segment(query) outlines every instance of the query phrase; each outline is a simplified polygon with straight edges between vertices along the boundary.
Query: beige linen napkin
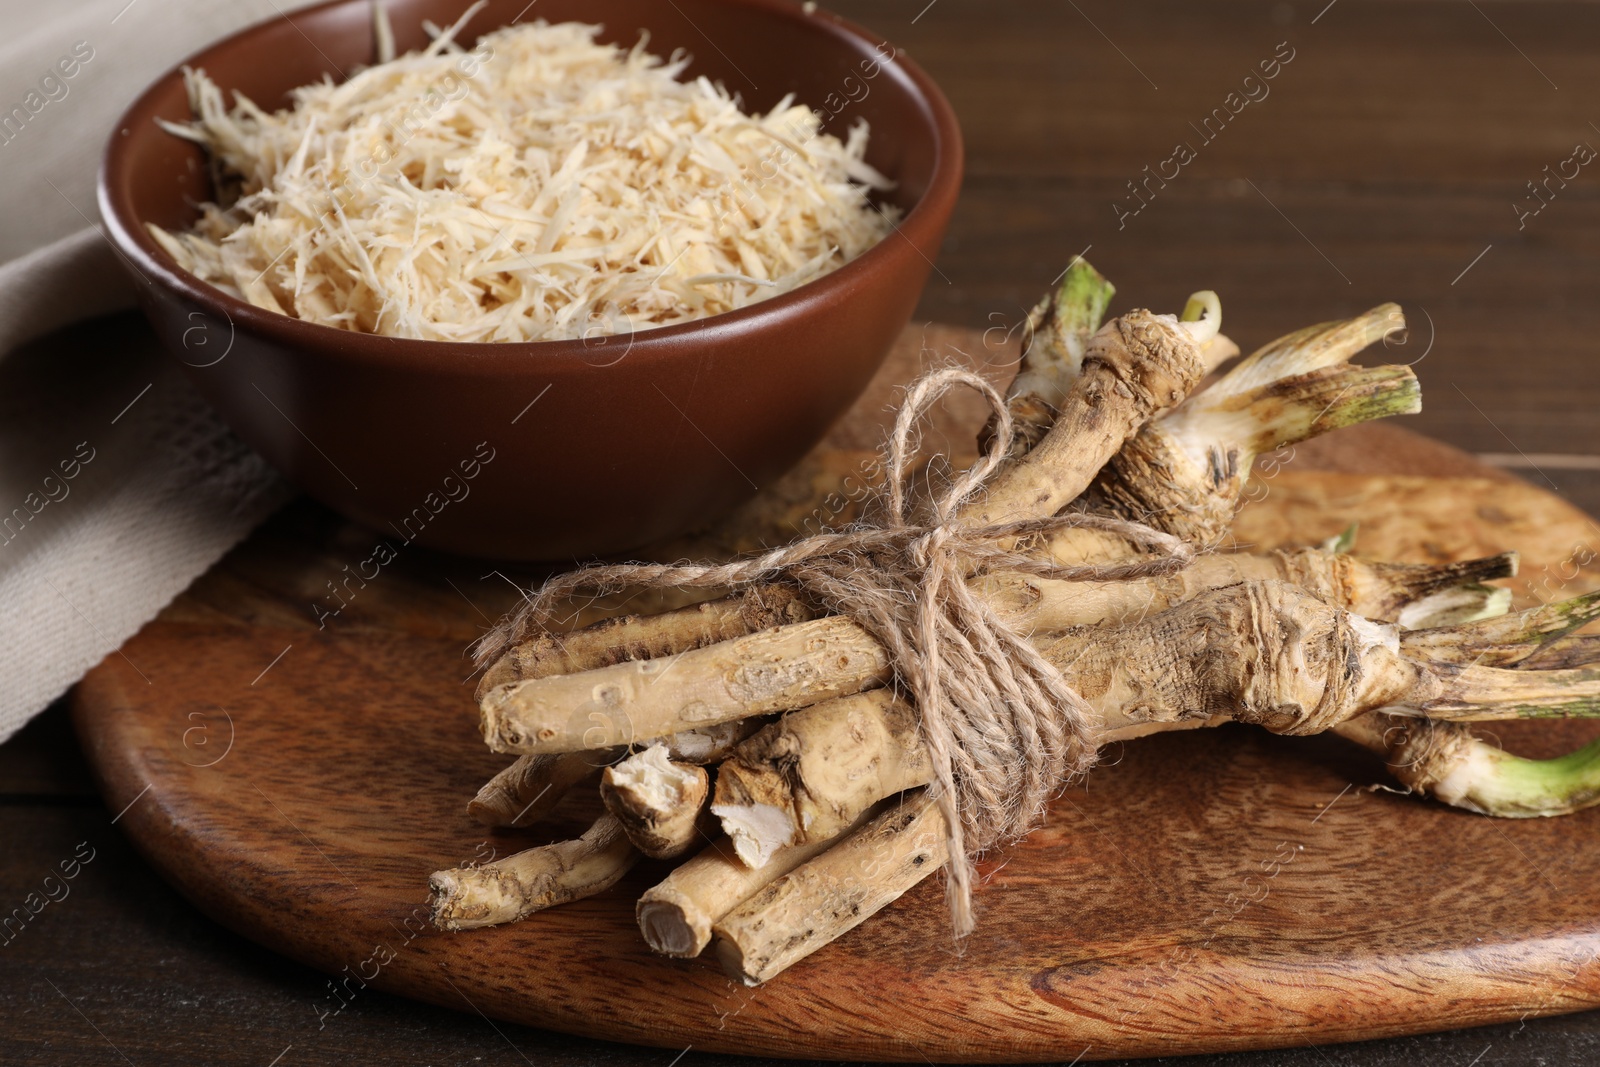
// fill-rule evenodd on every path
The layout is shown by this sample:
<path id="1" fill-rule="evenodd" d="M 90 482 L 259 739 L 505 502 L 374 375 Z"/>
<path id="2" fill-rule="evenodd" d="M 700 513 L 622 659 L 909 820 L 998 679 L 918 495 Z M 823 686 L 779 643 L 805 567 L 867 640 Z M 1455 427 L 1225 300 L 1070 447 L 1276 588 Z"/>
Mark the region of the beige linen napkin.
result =
<path id="1" fill-rule="evenodd" d="M 127 316 L 63 330 L 66 325 L 130 306 L 132 292 L 100 230 L 93 189 L 102 149 L 120 113 L 147 84 L 193 52 L 237 28 L 305 6 L 306 0 L 80 0 L 67 4 L 0 0 L 0 22 L 8 34 L 0 46 L 0 233 L 0 741 L 7 737 L 111 652 L 289 496 L 288 487 L 222 425 L 139 321 Z"/>

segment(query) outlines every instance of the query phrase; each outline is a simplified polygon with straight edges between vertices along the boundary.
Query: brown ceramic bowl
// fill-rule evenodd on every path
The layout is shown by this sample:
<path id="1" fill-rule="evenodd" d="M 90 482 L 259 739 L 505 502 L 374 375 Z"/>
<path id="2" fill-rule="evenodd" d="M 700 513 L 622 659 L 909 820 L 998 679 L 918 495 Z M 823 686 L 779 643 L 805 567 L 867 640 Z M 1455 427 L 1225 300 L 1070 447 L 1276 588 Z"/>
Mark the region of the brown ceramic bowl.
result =
<path id="1" fill-rule="evenodd" d="M 631 45 L 644 28 L 657 55 L 683 48 L 695 57 L 689 72 L 721 81 L 751 108 L 766 110 L 786 93 L 830 115 L 825 128 L 840 133 L 859 117 L 871 122 L 869 162 L 898 183 L 886 199 L 904 212 L 898 230 L 839 270 L 766 302 L 698 322 L 585 341 L 491 344 L 431 342 L 343 332 L 257 309 L 184 273 L 148 236 L 144 223 L 182 230 L 212 192 L 200 150 L 158 129 L 154 119 L 185 120 L 190 114 L 178 69 L 162 77 L 129 108 L 113 135 L 103 164 L 98 201 L 111 238 L 137 277 L 142 309 L 204 395 L 247 442 L 315 498 L 382 533 L 396 549 L 408 543 L 485 556 L 554 559 L 616 553 L 696 527 L 768 484 L 798 460 L 862 391 L 914 309 L 958 194 L 962 167 L 961 133 L 946 100 L 923 72 L 873 34 L 826 13 L 772 0 L 539 0 L 538 18 L 604 23 L 606 39 Z M 188 59 L 228 91 L 237 89 L 265 107 L 284 106 L 287 90 L 374 59 L 369 0 L 338 0 L 249 28 Z M 447 25 L 465 8 L 463 0 L 386 0 L 400 50 L 424 45 L 423 19 Z M 527 0 L 491 0 L 461 35 L 466 42 L 527 12 Z"/>

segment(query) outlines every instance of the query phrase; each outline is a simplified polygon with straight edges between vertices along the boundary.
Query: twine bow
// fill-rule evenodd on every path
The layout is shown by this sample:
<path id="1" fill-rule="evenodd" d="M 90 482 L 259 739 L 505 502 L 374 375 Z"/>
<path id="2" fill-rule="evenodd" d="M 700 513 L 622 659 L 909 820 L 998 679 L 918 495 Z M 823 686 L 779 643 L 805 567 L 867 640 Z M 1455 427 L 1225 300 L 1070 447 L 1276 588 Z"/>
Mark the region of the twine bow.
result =
<path id="1" fill-rule="evenodd" d="M 1194 552 L 1184 541 L 1140 523 L 1077 513 L 966 528 L 957 517 L 1007 458 L 1015 429 L 1006 401 L 987 381 L 971 371 L 949 367 L 928 372 L 910 387 L 888 442 L 883 521 L 815 535 L 735 562 L 597 565 L 555 577 L 541 587 L 503 628 L 498 648 L 547 626 L 557 603 L 580 590 L 597 593 L 629 588 L 741 588 L 778 581 L 792 583 L 820 605 L 857 622 L 884 646 L 893 665 L 895 684 L 914 702 L 933 771 L 932 789 L 945 817 L 949 860 L 947 894 L 957 935 L 974 929 L 971 899 L 974 855 L 1024 836 L 1036 824 L 1049 800 L 1095 762 L 1091 710 L 1050 661 L 970 588 L 967 580 L 986 571 L 1005 570 L 1065 581 L 1122 581 L 1170 574 L 1187 565 Z M 908 495 L 917 423 L 942 394 L 959 385 L 978 390 L 993 408 L 995 431 L 982 458 L 931 502 L 928 521 L 913 523 Z M 1113 532 L 1158 554 L 1117 564 L 1066 566 L 1017 550 L 1016 542 L 1075 526 Z"/>

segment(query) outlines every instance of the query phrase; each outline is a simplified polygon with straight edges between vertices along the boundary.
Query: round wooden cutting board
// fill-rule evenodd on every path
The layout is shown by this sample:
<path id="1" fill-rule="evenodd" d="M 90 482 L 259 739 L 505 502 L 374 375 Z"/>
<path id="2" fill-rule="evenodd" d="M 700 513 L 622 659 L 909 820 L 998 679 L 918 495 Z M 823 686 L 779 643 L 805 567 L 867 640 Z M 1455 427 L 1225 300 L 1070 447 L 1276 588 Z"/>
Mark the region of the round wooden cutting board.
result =
<path id="1" fill-rule="evenodd" d="M 709 959 L 676 962 L 651 956 L 633 924 L 633 901 L 664 869 L 646 865 L 606 894 L 496 929 L 444 935 L 426 924 L 428 873 L 571 834 L 585 823 L 584 797 L 536 833 L 487 834 L 465 815 L 465 801 L 504 763 L 480 742 L 466 647 L 536 574 L 409 550 L 369 578 L 352 577 L 379 538 L 305 502 L 287 508 L 90 675 L 76 690 L 75 723 L 121 825 L 155 866 L 202 910 L 233 929 L 334 976 L 317 1011 L 326 1021 L 366 985 L 501 1019 L 667 1048 L 866 1060 L 1037 1061 L 1272 1047 L 1458 1027 L 1600 1005 L 1600 810 L 1554 820 L 1495 821 L 1370 786 L 1389 782 L 1377 761 L 1333 738 L 1289 739 L 1237 727 L 1150 738 L 1108 750 L 1099 769 L 1055 803 L 1043 828 L 983 870 L 978 932 L 959 948 L 948 935 L 940 879 L 931 879 L 850 934 L 759 989 L 732 984 Z M 1267 468 L 1238 522 L 1239 541 L 1264 547 L 1320 541 L 1359 521 L 1358 552 L 1389 560 L 1444 561 L 1518 548 L 1525 563 L 1516 587 L 1523 603 L 1600 587 L 1600 573 L 1573 567 L 1599 535 L 1592 521 L 1557 499 L 1407 432 L 1376 426 L 1337 434 Z M 995 366 L 980 336 L 931 326 L 910 331 L 871 392 L 803 468 L 705 536 L 661 549 L 666 557 L 752 547 L 822 514 L 877 440 L 896 386 L 949 342 Z M 1526 755 L 1552 755 L 1594 735 L 1587 723 L 1498 728 L 1500 740 Z M 929 439 L 969 450 L 977 410 L 952 401 Z"/>

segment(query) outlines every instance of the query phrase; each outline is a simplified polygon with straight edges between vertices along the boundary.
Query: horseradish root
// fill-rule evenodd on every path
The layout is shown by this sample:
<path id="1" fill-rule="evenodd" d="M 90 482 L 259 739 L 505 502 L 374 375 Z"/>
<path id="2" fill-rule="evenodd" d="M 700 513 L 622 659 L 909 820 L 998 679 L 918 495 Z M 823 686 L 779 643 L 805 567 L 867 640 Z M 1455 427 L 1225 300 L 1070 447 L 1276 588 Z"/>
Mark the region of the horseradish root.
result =
<path id="1" fill-rule="evenodd" d="M 889 668 L 886 652 L 864 631 L 834 618 L 824 618 L 753 634 L 672 656 L 628 662 L 577 674 L 535 679 L 503 687 L 485 698 L 480 709 L 485 740 L 493 751 L 525 753 L 560 753 L 607 745 L 643 742 L 677 732 L 786 710 L 887 680 Z"/>
<path id="2" fill-rule="evenodd" d="M 1057 412 L 1072 382 L 1078 378 L 1090 337 L 1099 329 L 1115 287 L 1080 257 L 1067 267 L 1059 287 L 1030 313 L 1024 338 L 1025 347 L 1018 371 L 1007 392 L 1008 408 L 1014 421 L 1015 432 L 1009 453 L 1014 458 L 1020 458 L 1040 440 L 1054 422 Z M 983 430 L 986 439 L 994 434 L 994 419 Z"/>
<path id="3" fill-rule="evenodd" d="M 1495 667 L 1515 666 L 1540 654 L 1542 650 L 1600 617 L 1600 591 L 1570 599 L 1455 627 L 1427 629 L 1406 634 L 1403 646 L 1408 654 L 1426 657 L 1446 662 Z"/>
<path id="4" fill-rule="evenodd" d="M 1149 523 L 1200 548 L 1212 548 L 1227 535 L 1256 456 L 1340 428 L 1394 415 L 1413 414 L 1420 410 L 1420 389 L 1413 371 L 1404 365 L 1367 368 L 1344 364 L 1273 381 L 1239 393 L 1207 388 L 1169 417 L 1148 424 L 1106 464 L 1095 484 L 1092 499 L 1097 510 Z"/>
<path id="5" fill-rule="evenodd" d="M 1402 784 L 1444 803 L 1489 816 L 1518 818 L 1566 815 L 1600 803 L 1600 740 L 1564 756 L 1542 760 L 1517 757 L 1475 736 L 1465 724 L 1409 719 L 1380 713 L 1361 717 L 1334 728 L 1337 733 L 1374 751 L 1385 760 L 1392 775 Z"/>
<path id="6" fill-rule="evenodd" d="M 600 794 L 607 809 L 618 820 L 629 840 L 645 856 L 654 859 L 672 859 L 688 853 L 700 840 L 698 824 L 709 794 L 709 777 L 703 767 L 670 761 L 666 746 L 657 744 L 606 769 L 601 779 Z"/>
<path id="7" fill-rule="evenodd" d="M 604 749 L 583 750 L 565 753 L 522 756 L 483 786 L 468 807 L 469 814 L 487 826 L 523 828 L 536 824 L 548 814 L 572 787 L 599 775 L 602 770 L 625 753 L 625 745 Z M 759 718 L 724 723 L 700 729 L 683 730 L 661 739 L 666 752 L 674 762 L 702 766 L 720 761 L 732 748 L 762 726 Z"/>
<path id="8" fill-rule="evenodd" d="M 1405 329 L 1404 317 L 1398 305 L 1386 303 L 1348 320 L 1333 321 L 1301 329 L 1269 343 L 1242 360 L 1210 389 L 1221 389 L 1221 395 L 1247 392 L 1282 378 L 1344 363 L 1363 350 Z"/>
<path id="9" fill-rule="evenodd" d="M 629 616 L 608 620 L 570 633 L 528 632 L 517 614 L 487 635 L 474 652 L 478 663 L 488 665 L 474 697 L 481 702 L 493 692 L 528 679 L 586 671 L 626 661 L 641 660 L 688 651 L 780 625 L 808 620 L 814 615 L 791 587 L 769 584 L 737 595 L 651 616 Z"/>
<path id="10" fill-rule="evenodd" d="M 1082 503 L 1091 510 L 1145 522 L 1203 548 L 1221 543 L 1230 528 L 1256 455 L 1362 421 L 1418 411 L 1420 402 L 1416 379 L 1408 367 L 1359 368 L 1342 361 L 1403 322 L 1391 304 L 1357 319 L 1291 335 L 1261 350 L 1181 404 L 1149 421 L 1108 460 Z M 1052 537 L 1051 556 L 1068 563 L 1115 559 L 1126 555 L 1130 548 L 1113 535 L 1086 529 L 1068 529 Z M 1220 319 L 1220 304 L 1213 293 L 1197 293 L 1184 315 Z"/>
<path id="11" fill-rule="evenodd" d="M 1134 622 L 1210 590 L 1249 580 L 1284 580 L 1331 604 L 1373 620 L 1396 622 L 1409 629 L 1411 620 L 1430 617 L 1443 604 L 1471 604 L 1478 613 L 1493 611 L 1509 594 L 1481 583 L 1516 574 L 1515 553 L 1444 565 L 1378 563 L 1343 554 L 1308 548 L 1256 554 L 1209 553 L 1196 558 L 1188 567 L 1170 576 L 1121 582 L 1073 582 L 1011 574 L 986 576 L 975 583 L 975 590 L 998 611 L 1015 618 L 1018 626 L 1031 631 L 1057 631 L 1080 625 Z"/>
<path id="12" fill-rule="evenodd" d="M 919 793 L 878 816 L 831 847 L 765 887 L 714 924 L 718 956 L 728 976 L 747 985 L 758 985 L 865 921 L 946 863 L 944 815 L 925 793 Z"/>
<path id="13" fill-rule="evenodd" d="M 468 813 L 485 826 L 517 828 L 532 826 L 548 815 L 571 788 L 590 778 L 598 776 L 604 766 L 621 755 L 624 749 L 616 748 L 522 757 L 486 783 L 468 805 Z"/>
<path id="14" fill-rule="evenodd" d="M 1081 627 L 1064 633 L 1041 650 L 1060 667 L 1071 685 L 1098 713 L 1103 729 L 1143 723 L 1226 719 L 1259 725 L 1278 733 L 1309 735 L 1374 709 L 1460 722 L 1600 713 L 1600 666 L 1560 670 L 1515 670 L 1449 663 L 1405 655 L 1398 627 L 1365 619 L 1328 605 L 1286 582 L 1253 581 L 1206 593 L 1152 618 L 1120 627 Z"/>
<path id="15" fill-rule="evenodd" d="M 619 820 L 608 814 L 596 821 L 579 839 L 533 848 L 481 866 L 437 871 L 430 878 L 433 923 L 441 929 L 464 930 L 514 921 L 542 909 L 591 896 L 613 886 L 636 862 L 640 855 L 630 843 Z"/>
<path id="16" fill-rule="evenodd" d="M 1375 710 L 1398 706 L 1463 718 L 1501 718 L 1533 713 L 1523 706 L 1538 700 L 1585 715 L 1600 707 L 1600 671 L 1514 671 L 1460 667 L 1406 654 L 1406 640 L 1393 625 L 1361 618 L 1282 581 L 1248 581 L 1204 592 L 1162 613 L 1124 625 L 1097 624 L 1068 630 L 1042 648 L 1094 714 L 1087 731 L 1097 744 L 1177 727 L 1239 721 L 1290 734 L 1316 733 Z M 915 710 L 883 690 L 831 700 L 791 713 L 739 746 L 720 768 L 713 807 L 741 860 L 755 867 L 784 845 L 832 836 L 883 797 L 930 782 L 931 766 L 918 740 Z M 1501 630 L 1477 623 L 1459 629 L 1452 647 L 1466 655 L 1475 647 L 1491 650 Z M 1554 606 L 1524 614 L 1574 616 L 1577 612 Z M 1443 640 L 1425 631 L 1431 648 Z"/>
<path id="17" fill-rule="evenodd" d="M 497 687 L 482 704 L 485 740 L 496 751 L 565 753 L 601 744 L 642 743 L 684 731 L 800 707 L 881 685 L 889 677 L 888 654 L 857 622 L 834 616 L 781 627 L 669 657 L 628 662 L 576 674 L 532 679 Z M 1172 577 L 1118 582 L 1072 582 L 1010 574 L 990 576 L 974 582 L 975 591 L 1025 629 L 1051 631 L 1085 624 L 1132 621 L 1207 590 L 1251 578 L 1280 578 L 1297 582 L 1328 601 L 1382 619 L 1422 595 L 1511 573 L 1511 556 L 1444 566 L 1376 564 L 1313 550 L 1257 556 L 1209 554 Z"/>
<path id="18" fill-rule="evenodd" d="M 1090 337 L 1098 330 L 1115 287 L 1080 257 L 1068 266 L 1057 289 L 1029 313 L 1024 336 L 1024 349 L 1017 373 L 1007 391 L 1007 406 L 1015 423 L 1010 455 L 1016 459 L 1030 450 L 1053 425 L 1059 408 L 1080 373 Z M 1205 291 L 1192 295 L 1179 321 L 1197 323 L 1209 318 L 1208 330 L 1220 325 L 1221 305 L 1216 293 Z M 1220 332 L 1199 343 L 1205 371 L 1209 372 L 1240 353 L 1238 347 Z M 986 442 L 996 430 L 992 418 L 979 439 Z"/>
<path id="19" fill-rule="evenodd" d="M 1347 322 L 1330 323 L 1293 333 L 1261 348 L 1179 407 L 1146 425 L 1102 470 L 1090 495 L 1094 507 L 1143 520 L 1205 548 L 1219 543 L 1229 530 L 1255 456 L 1349 425 L 1420 410 L 1420 392 L 1414 374 L 1404 366 L 1360 368 L 1346 362 L 1355 354 L 1405 325 L 1397 306 L 1385 305 Z"/>
<path id="20" fill-rule="evenodd" d="M 475 693 L 478 701 L 498 700 L 523 681 L 563 674 L 574 674 L 621 662 L 684 652 L 785 623 L 804 621 L 813 615 L 792 589 L 781 585 L 748 590 L 744 594 L 651 616 L 629 616 L 602 622 L 573 633 L 540 632 L 530 635 L 520 631 L 515 618 L 486 637 L 477 650 L 480 663 L 490 663 Z M 537 822 L 558 803 L 566 791 L 621 755 L 620 747 L 604 754 L 524 755 L 484 786 L 469 806 L 469 814 L 487 826 L 527 827 Z M 702 730 L 687 731 L 668 739 L 674 759 L 695 763 L 713 762 L 756 727 L 729 723 Z"/>
<path id="21" fill-rule="evenodd" d="M 555 580 L 485 641 L 481 708 L 486 742 L 545 767 L 612 764 L 601 787 L 609 813 L 585 837 L 473 870 L 435 874 L 440 924 L 457 927 L 502 921 L 609 884 L 643 851 L 685 858 L 639 898 L 636 917 L 647 944 L 666 956 L 697 957 L 712 943 L 731 977 L 759 984 L 839 936 L 948 862 L 947 894 L 957 934 L 969 929 L 973 850 L 1003 847 L 1035 824 L 1051 791 L 1087 769 L 1103 743 L 1236 721 L 1295 736 L 1333 730 L 1380 754 L 1399 783 L 1465 809 L 1503 816 L 1563 814 L 1600 800 L 1600 742 L 1555 760 L 1523 760 L 1473 736 L 1465 721 L 1600 714 L 1600 637 L 1578 632 L 1600 616 L 1600 593 L 1509 615 L 1509 590 L 1486 584 L 1516 574 L 1516 555 L 1425 566 L 1355 558 L 1348 542 L 1250 555 L 1193 550 L 1226 542 L 1254 456 L 1313 434 L 1417 408 L 1417 384 L 1408 367 L 1354 367 L 1349 358 L 1404 326 L 1394 305 L 1280 337 L 1196 392 L 1198 380 L 1236 351 L 1220 334 L 1220 300 L 1200 291 L 1177 318 L 1136 311 L 1100 326 L 1112 286 L 1078 260 L 1034 316 L 1021 370 L 1005 397 L 964 371 L 941 371 L 915 385 L 891 441 L 882 521 L 815 536 L 730 565 L 613 566 Z M 958 379 L 991 401 L 993 449 L 946 494 L 906 508 L 914 415 Z M 574 593 L 630 586 L 730 597 L 653 617 L 624 619 L 560 636 L 542 631 Z M 502 782 L 499 816 L 529 790 Z M 620 746 L 649 745 L 615 764 Z"/>
<path id="22" fill-rule="evenodd" d="M 1104 465 L 1136 431 L 1157 414 L 1175 407 L 1189 394 L 1207 370 L 1199 345 L 1217 335 L 1216 323 L 1181 323 L 1175 318 L 1137 310 L 1111 321 L 1088 341 L 1081 372 L 1067 390 L 1051 428 L 1034 448 L 993 477 L 985 494 L 965 509 L 961 520 L 971 527 L 1051 515 L 1078 497 Z"/>
<path id="23" fill-rule="evenodd" d="M 719 768 L 712 811 L 731 840 L 737 856 L 750 867 L 762 867 L 783 846 L 835 837 L 880 799 L 927 782 L 931 771 L 918 735 L 915 709 L 885 689 L 826 701 L 783 717 L 736 748 Z"/>
<path id="24" fill-rule="evenodd" d="M 635 913 L 645 941 L 658 953 L 681 958 L 698 956 L 711 940 L 713 924 L 769 884 L 826 850 L 837 838 L 821 837 L 776 849 L 761 866 L 752 867 L 735 855 L 733 840 L 723 837 L 674 869 L 664 880 L 645 892 L 640 899 Z M 865 822 L 866 813 L 840 833 L 839 837 Z"/>

